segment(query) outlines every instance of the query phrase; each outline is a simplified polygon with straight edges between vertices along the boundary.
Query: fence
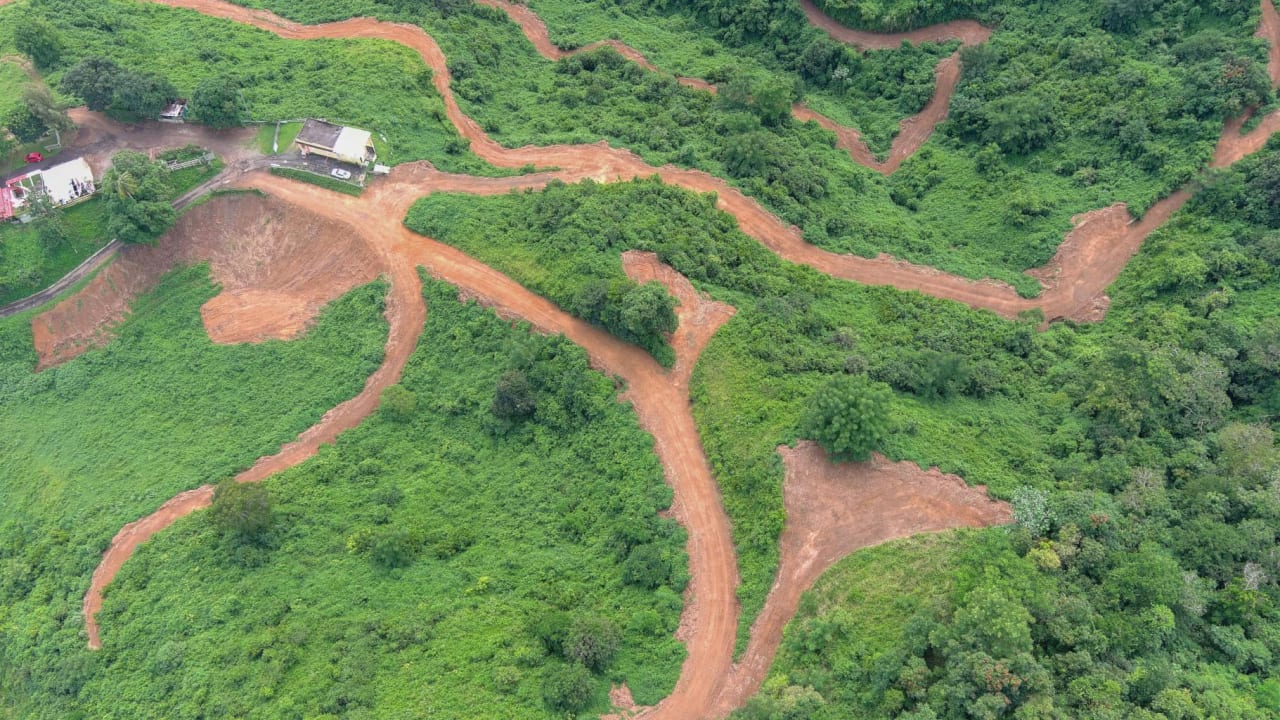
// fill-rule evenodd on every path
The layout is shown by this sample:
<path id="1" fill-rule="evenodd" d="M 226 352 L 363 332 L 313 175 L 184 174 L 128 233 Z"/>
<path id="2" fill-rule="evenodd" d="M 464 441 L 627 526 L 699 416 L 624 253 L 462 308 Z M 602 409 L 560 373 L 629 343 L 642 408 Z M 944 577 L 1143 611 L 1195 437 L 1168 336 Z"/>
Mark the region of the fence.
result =
<path id="1" fill-rule="evenodd" d="M 183 161 L 174 161 L 165 163 L 165 170 L 172 172 L 212 162 L 215 158 L 215 154 L 207 152 L 198 157 Z"/>

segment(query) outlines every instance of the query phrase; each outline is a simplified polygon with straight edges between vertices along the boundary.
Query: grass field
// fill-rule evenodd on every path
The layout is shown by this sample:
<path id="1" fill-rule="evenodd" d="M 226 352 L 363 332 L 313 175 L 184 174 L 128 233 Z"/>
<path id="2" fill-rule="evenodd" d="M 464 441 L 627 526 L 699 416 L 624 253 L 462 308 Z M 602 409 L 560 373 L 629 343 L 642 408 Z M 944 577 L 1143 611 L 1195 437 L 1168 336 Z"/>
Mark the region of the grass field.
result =
<path id="1" fill-rule="evenodd" d="M 592 679 L 590 710 L 606 710 L 609 681 L 627 681 L 639 702 L 654 703 L 671 690 L 685 652 L 672 636 L 682 605 L 684 532 L 656 514 L 672 500 L 650 443 L 609 379 L 589 370 L 582 350 L 501 321 L 488 310 L 458 303 L 455 288 L 427 280 L 429 311 L 425 332 L 401 382 L 418 400 L 412 418 L 374 415 L 315 459 L 266 481 L 275 502 L 273 529 L 261 543 L 246 545 L 222 536 L 204 512 L 183 520 L 140 549 L 111 587 L 101 614 L 105 649 L 93 657 L 84 652 L 78 599 L 110 526 L 141 514 L 177 489 L 226 476 L 254 446 L 264 451 L 283 423 L 291 434 L 339 384 L 352 386 L 346 368 L 368 370 L 380 325 L 373 316 L 382 286 L 365 287 L 338 302 L 304 340 L 216 349 L 200 338 L 195 303 L 209 292 L 196 269 L 173 276 L 147 300 L 114 344 L 52 372 L 49 391 L 6 403 L 4 451 L 42 479 L 24 491 L 8 488 L 1 559 L 21 572 L 8 574 L 5 625 L 22 631 L 6 640 L 5 654 L 35 672 L 35 685 L 13 665 L 0 678 L 22 717 L 130 717 L 180 718 L 205 713 L 299 717 L 370 713 L 377 716 L 564 717 L 544 709 L 543 675 L 564 663 L 548 652 L 534 629 L 552 613 L 603 618 L 621 633 L 617 657 Z M 510 367 L 523 367 L 538 389 L 539 413 L 515 426 L 498 426 L 489 410 L 498 377 Z M 137 363 L 156 356 L 156 344 L 192 347 L 167 354 L 174 366 L 151 370 L 149 388 L 101 411 L 102 393 L 118 394 Z M 674 571 L 651 587 L 625 582 L 629 546 L 654 546 Z M 404 537 L 412 557 L 389 568 L 360 547 L 388 536 Z M 148 418 L 170 423 L 174 415 L 203 418 L 197 438 L 178 432 L 145 432 Z M 176 382 L 219 388 L 197 406 L 168 402 Z M 101 368 L 107 353 L 114 369 L 59 392 L 78 364 Z M 294 379 L 311 375 L 310 394 L 295 408 Z M 66 449 L 55 464 L 42 459 L 51 441 Z M 119 411 L 139 419 L 107 431 Z M 91 479 L 81 475 L 90 465 L 111 471 Z M 229 372 L 248 375 L 243 383 L 219 382 Z M 40 646 L 18 638 L 39 628 Z M 62 659 L 45 654 L 50 642 L 62 647 Z M 199 376 L 179 370 L 195 362 L 204 367 Z M 297 367 L 276 368 L 288 356 Z"/>

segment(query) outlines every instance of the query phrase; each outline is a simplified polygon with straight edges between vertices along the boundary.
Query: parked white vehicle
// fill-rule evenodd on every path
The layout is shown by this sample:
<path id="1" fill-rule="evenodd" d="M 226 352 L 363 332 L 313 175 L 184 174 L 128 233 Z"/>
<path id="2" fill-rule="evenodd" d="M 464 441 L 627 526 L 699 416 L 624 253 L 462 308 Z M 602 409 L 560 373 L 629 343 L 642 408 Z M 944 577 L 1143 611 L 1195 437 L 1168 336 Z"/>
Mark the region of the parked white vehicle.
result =
<path id="1" fill-rule="evenodd" d="M 347 170 L 339 168 L 335 168 L 331 170 L 330 175 L 333 177 L 344 180 L 348 180 L 352 177 L 352 173 Z"/>

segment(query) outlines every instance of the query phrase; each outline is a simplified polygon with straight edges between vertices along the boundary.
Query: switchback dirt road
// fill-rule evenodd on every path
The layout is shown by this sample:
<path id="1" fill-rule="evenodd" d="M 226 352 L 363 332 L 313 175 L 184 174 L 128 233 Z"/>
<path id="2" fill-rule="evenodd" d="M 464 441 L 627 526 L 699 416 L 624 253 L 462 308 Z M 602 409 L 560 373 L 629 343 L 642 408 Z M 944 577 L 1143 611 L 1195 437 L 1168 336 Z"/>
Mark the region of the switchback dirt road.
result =
<path id="1" fill-rule="evenodd" d="M 871 151 L 856 129 L 843 126 L 802 104 L 792 106 L 793 115 L 802 122 L 813 120 L 836 135 L 838 147 L 847 151 L 855 162 L 886 175 L 892 174 L 929 139 L 938 124 L 946 118 L 951 97 L 961 75 L 958 51 L 939 62 L 935 70 L 936 85 L 934 95 L 919 114 L 902 119 L 886 160 L 880 161 Z M 809 21 L 831 34 L 833 38 L 864 50 L 898 48 L 903 41 L 914 43 L 960 40 L 963 45 L 979 44 L 990 38 L 991 30 L 972 21 L 955 21 L 905 33 L 873 33 L 849 30 L 838 25 L 809 2 L 804 4 Z M 617 40 L 601 40 L 567 52 L 551 42 L 546 24 L 528 6 L 504 0 L 475 0 L 481 4 L 503 10 L 519 27 L 537 51 L 547 59 L 557 60 L 604 46 L 611 47 L 622 56 L 651 71 L 660 72 L 641 52 Z M 693 88 L 715 93 L 716 86 L 700 78 L 676 77 L 680 83 Z"/>
<path id="2" fill-rule="evenodd" d="M 587 350 L 595 367 L 623 378 L 642 425 L 652 434 L 674 495 L 673 511 L 689 531 L 691 591 L 688 657 L 675 691 L 644 717 L 682 720 L 714 716 L 738 698 L 745 698 L 769 662 L 749 653 L 739 674 L 732 673 L 732 651 L 737 629 L 737 567 L 727 519 L 698 438 L 684 390 L 645 353 L 569 315 L 500 274 L 452 248 L 413 234 L 399 223 L 413 198 L 435 191 L 498 193 L 516 187 L 539 187 L 551 179 L 612 181 L 656 174 L 669 183 L 700 192 L 717 192 L 719 207 L 736 217 L 742 229 L 783 257 L 853 281 L 918 290 L 1010 316 L 1040 306 L 1049 319 L 1096 313 L 1101 295 L 1145 237 L 1187 200 L 1188 193 L 1176 194 L 1152 207 L 1140 223 L 1129 222 L 1121 205 L 1085 214 L 1044 273 L 1049 286 L 1038 301 L 1019 299 L 1010 287 L 988 281 L 970 281 L 884 257 L 872 260 L 828 253 L 803 242 L 801 234 L 719 179 L 702 172 L 645 165 L 635 154 L 604 145 L 503 148 L 458 108 L 442 51 L 420 28 L 362 18 L 307 27 L 218 0 L 160 0 L 167 4 L 254 25 L 288 39 L 376 37 L 412 47 L 434 71 L 433 81 L 444 100 L 449 117 L 479 157 L 501 167 L 556 166 L 557 172 L 514 178 L 470 178 L 439 173 L 421 164 L 400 168 L 360 199 L 335 195 L 260 173 L 245 176 L 240 184 L 266 191 L 285 205 L 346 225 L 380 260 L 392 284 L 387 314 L 391 327 L 385 361 L 359 396 L 337 407 L 280 453 L 261 460 L 237 479 L 258 480 L 301 461 L 372 411 L 382 388 L 396 380 L 419 334 L 426 314 L 415 269 L 419 265 L 505 314 L 521 317 L 543 331 L 561 333 Z M 189 499 L 170 501 L 154 523 L 145 518 L 109 549 L 85 601 L 87 620 L 100 604 L 100 591 L 142 537 L 209 499 L 193 490 Z M 1219 146 L 1222 164 L 1264 141 L 1274 119 L 1268 116 L 1260 128 L 1246 136 L 1225 132 Z M 769 645 L 766 635 L 780 631 L 789 614 L 777 610 L 761 632 L 758 644 Z M 226 315 L 231 326 L 239 312 L 248 310 L 232 306 Z M 683 346 L 685 366 L 693 367 L 690 346 Z M 785 583 L 780 592 L 799 594 L 797 584 Z M 789 595 L 773 601 L 786 609 Z"/>

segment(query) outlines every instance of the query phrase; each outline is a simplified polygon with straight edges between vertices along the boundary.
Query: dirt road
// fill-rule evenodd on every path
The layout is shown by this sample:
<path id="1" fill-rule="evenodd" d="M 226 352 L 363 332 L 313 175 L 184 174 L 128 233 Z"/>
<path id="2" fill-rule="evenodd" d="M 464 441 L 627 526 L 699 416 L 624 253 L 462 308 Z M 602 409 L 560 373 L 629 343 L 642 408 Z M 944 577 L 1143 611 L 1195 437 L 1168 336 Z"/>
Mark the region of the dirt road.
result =
<path id="1" fill-rule="evenodd" d="M 1010 287 L 988 281 L 970 281 L 884 257 L 873 260 L 833 254 L 806 244 L 797 229 L 784 224 L 753 200 L 706 173 L 670 167 L 652 168 L 631 153 L 604 145 L 503 148 L 460 110 L 449 88 L 449 75 L 441 49 L 420 28 L 363 18 L 309 27 L 217 0 L 161 0 L 165 3 L 254 25 L 287 38 L 382 38 L 412 47 L 434 71 L 433 82 L 444 99 L 448 115 L 479 157 L 502 167 L 557 166 L 558 172 L 515 178 L 470 178 L 439 173 L 421 164 L 402 167 L 360 199 L 336 195 L 260 173 L 245 177 L 242 184 L 267 191 L 286 205 L 348 226 L 380 259 L 393 283 L 387 313 L 391 328 L 385 361 L 360 395 L 332 410 L 315 426 L 277 454 L 261 460 L 237 479 L 258 480 L 303 460 L 374 409 L 379 391 L 397 378 L 421 330 L 425 312 L 414 267 L 419 265 L 507 315 L 522 317 L 542 331 L 562 333 L 586 349 L 596 367 L 624 378 L 641 423 L 652 434 L 675 498 L 673 510 L 689 531 L 691 590 L 688 657 L 674 693 L 643 717 L 684 720 L 708 716 L 750 692 L 741 679 L 761 676 L 775 639 L 790 613 L 772 611 L 745 674 L 731 675 L 732 650 L 737 629 L 737 567 L 727 518 L 701 447 L 685 391 L 644 352 L 568 315 L 501 274 L 452 248 L 411 233 L 399 223 L 413 198 L 435 191 L 499 193 L 514 187 L 539 187 L 554 177 L 571 183 L 587 177 L 606 181 L 658 174 L 666 182 L 699 192 L 718 192 L 719 207 L 735 216 L 743 230 L 785 258 L 855 281 L 914 289 L 1011 316 L 1024 309 L 1041 306 L 1049 318 L 1096 312 L 1101 292 L 1115 278 L 1144 237 L 1187 201 L 1188 193 L 1178 193 L 1152 207 L 1141 222 L 1131 223 L 1119 206 L 1085 214 L 1043 274 L 1050 286 L 1037 302 L 1018 298 Z M 108 552 L 85 600 L 86 617 L 99 606 L 101 590 L 140 539 L 209 499 L 194 490 L 190 496 L 123 532 Z M 1263 141 L 1275 119 L 1268 117 L 1261 128 L 1246 136 L 1224 133 L 1215 162 L 1228 163 Z M 781 576 L 801 578 L 795 583 L 784 583 L 784 593 L 797 592 L 810 570 L 792 570 L 789 564 Z M 976 39 L 983 32 L 963 24 L 950 24 L 945 31 Z M 681 344 L 682 362 L 692 368 L 698 346 Z M 790 595 L 770 600 L 785 611 Z"/>

